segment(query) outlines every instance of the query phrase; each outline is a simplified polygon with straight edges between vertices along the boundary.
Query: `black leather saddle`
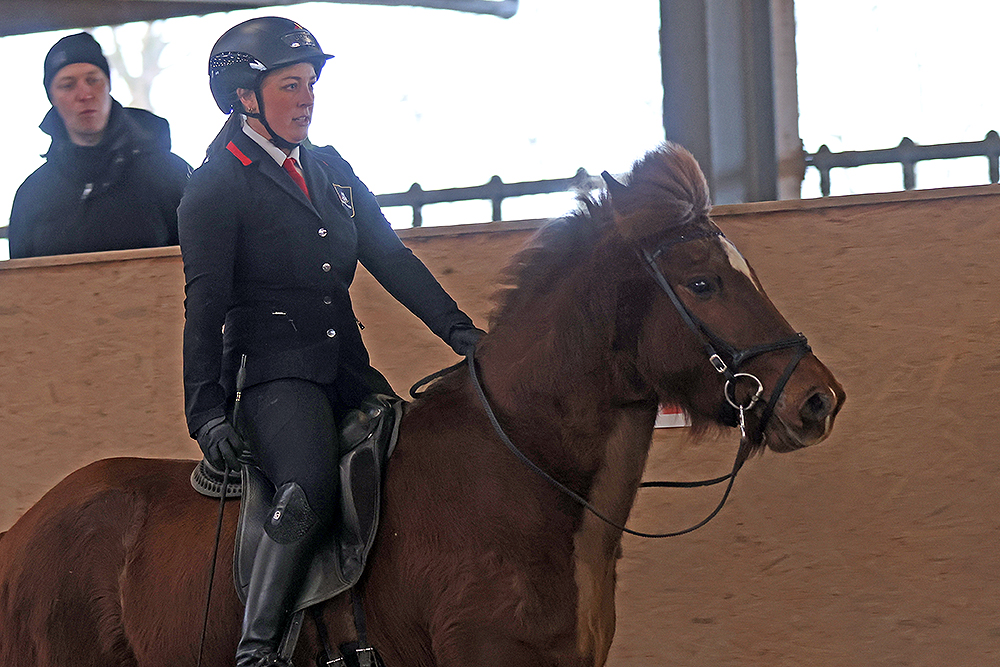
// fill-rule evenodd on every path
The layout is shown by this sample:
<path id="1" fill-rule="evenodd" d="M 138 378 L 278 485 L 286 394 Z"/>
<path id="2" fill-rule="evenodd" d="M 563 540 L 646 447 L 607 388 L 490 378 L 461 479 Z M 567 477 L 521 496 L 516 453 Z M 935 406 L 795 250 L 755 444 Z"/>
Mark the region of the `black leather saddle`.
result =
<path id="1" fill-rule="evenodd" d="M 377 529 L 381 500 L 381 485 L 386 465 L 396 443 L 404 402 L 399 397 L 376 394 L 368 397 L 360 408 L 350 411 L 342 422 L 340 438 L 340 518 L 338 529 L 321 538 L 294 610 L 298 611 L 332 598 L 355 585 L 360 578 Z M 256 549 L 264 530 L 264 521 L 271 509 L 275 488 L 260 468 L 246 463 L 241 470 L 240 484 L 227 484 L 227 498 L 242 496 L 233 565 L 236 588 L 241 601 L 245 603 Z M 217 498 L 222 494 L 222 474 L 202 460 L 192 473 L 192 485 L 202 494 Z"/>

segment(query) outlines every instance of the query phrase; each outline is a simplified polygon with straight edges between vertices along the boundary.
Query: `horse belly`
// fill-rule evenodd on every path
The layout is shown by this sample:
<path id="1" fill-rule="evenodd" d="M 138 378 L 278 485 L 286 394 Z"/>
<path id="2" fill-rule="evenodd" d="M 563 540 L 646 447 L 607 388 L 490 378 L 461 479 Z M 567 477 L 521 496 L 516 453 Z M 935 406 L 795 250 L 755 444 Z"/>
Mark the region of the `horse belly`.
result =
<path id="1" fill-rule="evenodd" d="M 176 505 L 159 504 L 150 511 L 142 540 L 136 544 L 122 574 L 121 587 L 124 610 L 124 628 L 139 667 L 172 667 L 178 664 L 196 664 L 200 644 L 208 590 L 209 572 L 213 552 L 217 504 L 199 497 L 191 491 L 192 498 Z M 227 503 L 213 582 L 202 664 L 230 664 L 234 659 L 241 626 L 242 606 L 236 596 L 232 572 L 233 542 L 239 510 L 238 502 Z"/>
<path id="2" fill-rule="evenodd" d="M 387 512 L 364 591 L 370 612 L 372 641 L 389 663 L 414 667 L 532 667 L 539 665 L 578 667 L 594 665 L 580 654 L 577 635 L 576 589 L 569 555 L 543 552 L 544 538 L 511 532 L 506 546 L 493 543 L 467 525 L 451 534 L 438 532 L 426 514 L 420 519 L 401 507 Z M 426 506 L 415 502 L 413 508 Z"/>
<path id="3" fill-rule="evenodd" d="M 413 577 L 414 571 L 393 574 L 381 568 L 374 570 L 365 588 L 371 612 L 373 643 L 385 657 L 386 663 L 419 667 L 530 667 L 541 665 L 576 667 L 592 664 L 582 660 L 577 650 L 576 621 L 571 590 L 560 585 L 560 578 L 525 576 L 532 569 L 488 554 L 428 554 L 435 561 L 428 578 Z M 412 550 L 409 557 L 419 556 Z"/>

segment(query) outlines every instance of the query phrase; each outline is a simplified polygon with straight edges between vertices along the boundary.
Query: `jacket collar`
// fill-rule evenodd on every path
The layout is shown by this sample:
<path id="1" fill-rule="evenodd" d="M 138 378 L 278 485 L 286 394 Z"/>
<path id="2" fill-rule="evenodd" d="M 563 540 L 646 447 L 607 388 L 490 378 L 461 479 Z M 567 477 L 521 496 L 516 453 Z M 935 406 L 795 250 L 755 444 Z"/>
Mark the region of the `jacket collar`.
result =
<path id="1" fill-rule="evenodd" d="M 38 127 L 52 138 L 49 147 L 43 157 L 49 159 L 62 159 L 72 152 L 75 145 L 70 138 L 64 122 L 54 105 L 46 114 Z M 112 152 L 121 151 L 129 135 L 123 127 L 125 121 L 120 104 L 113 100 L 107 125 L 102 138 L 100 142 L 92 148 L 98 151 Z"/>
<path id="2" fill-rule="evenodd" d="M 169 127 L 164 119 L 143 110 L 125 108 L 112 98 L 108 122 L 103 136 L 100 142 L 95 148 L 111 151 L 121 151 L 129 145 L 155 147 L 170 151 Z M 38 127 L 51 137 L 52 141 L 46 156 L 72 144 L 64 123 L 54 105 L 46 114 Z"/>
<path id="3" fill-rule="evenodd" d="M 305 194 L 270 154 L 255 141 L 242 131 L 235 132 L 230 143 L 239 153 L 229 149 L 235 159 L 239 159 L 246 166 L 256 163 L 260 172 L 277 186 L 316 215 L 322 217 L 319 210 L 325 197 L 326 184 L 324 180 L 317 180 L 318 165 L 313 162 L 306 149 L 300 149 L 299 160 L 312 199 Z M 247 161 L 240 159 L 240 153 Z"/>
<path id="4" fill-rule="evenodd" d="M 243 133 L 249 137 L 256 143 L 281 167 L 287 157 L 291 157 L 301 164 L 299 146 L 295 146 L 291 152 L 287 155 L 283 151 L 257 132 L 248 124 L 245 116 L 241 116 L 241 125 Z"/>

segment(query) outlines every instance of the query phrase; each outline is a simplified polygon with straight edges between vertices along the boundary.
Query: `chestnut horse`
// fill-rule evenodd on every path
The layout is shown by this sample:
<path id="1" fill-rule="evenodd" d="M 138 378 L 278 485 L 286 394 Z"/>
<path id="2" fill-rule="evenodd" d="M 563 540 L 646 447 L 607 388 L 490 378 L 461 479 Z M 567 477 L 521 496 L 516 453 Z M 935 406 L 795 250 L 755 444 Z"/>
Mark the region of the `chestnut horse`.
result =
<path id="1" fill-rule="evenodd" d="M 766 448 L 785 453 L 826 439 L 845 397 L 841 386 L 770 302 L 751 268 L 710 219 L 707 186 L 696 161 L 682 148 L 668 144 L 648 154 L 609 192 L 542 228 L 509 267 L 487 334 L 476 354 L 478 374 L 499 425 L 524 456 L 621 526 L 627 520 L 645 464 L 658 403 L 683 406 L 697 431 L 746 419 L 745 454 Z M 454 373 L 435 382 L 406 412 L 384 485 L 385 500 L 380 528 L 360 587 L 371 641 L 389 667 L 598 666 L 605 663 L 614 632 L 615 563 L 622 531 L 595 516 L 508 451 L 490 420 L 467 373 Z M 188 485 L 192 461 L 110 459 L 82 468 L 52 489 L 0 539 L 0 663 L 8 667 L 175 667 L 196 665 L 216 519 L 215 502 L 197 495 Z M 232 665 L 242 612 L 229 577 L 216 576 L 203 665 Z M 334 643 L 352 638 L 348 604 L 337 598 L 321 608 Z M 319 645 L 313 624 L 306 622 L 295 656 L 296 665 L 311 665 Z M 230 566 L 236 510 L 226 513 L 218 571 Z M 757 379 L 765 390 L 761 399 L 749 408 Z"/>

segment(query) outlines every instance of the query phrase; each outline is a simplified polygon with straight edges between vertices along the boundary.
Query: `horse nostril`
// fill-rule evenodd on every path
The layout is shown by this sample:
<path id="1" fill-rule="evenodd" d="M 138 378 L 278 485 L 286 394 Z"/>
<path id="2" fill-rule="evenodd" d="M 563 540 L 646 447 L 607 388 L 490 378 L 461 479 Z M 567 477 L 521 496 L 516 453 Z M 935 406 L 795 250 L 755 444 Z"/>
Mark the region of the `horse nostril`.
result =
<path id="1" fill-rule="evenodd" d="M 805 401 L 800 411 L 800 415 L 804 422 L 820 422 L 824 420 L 829 416 L 832 406 L 832 400 L 826 393 L 820 392 L 816 392 Z"/>

